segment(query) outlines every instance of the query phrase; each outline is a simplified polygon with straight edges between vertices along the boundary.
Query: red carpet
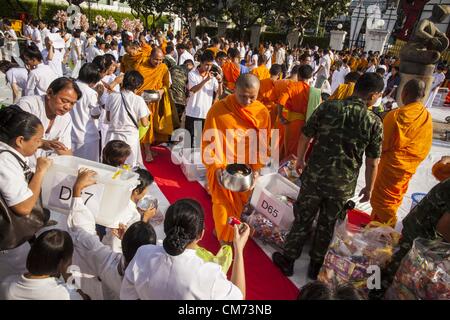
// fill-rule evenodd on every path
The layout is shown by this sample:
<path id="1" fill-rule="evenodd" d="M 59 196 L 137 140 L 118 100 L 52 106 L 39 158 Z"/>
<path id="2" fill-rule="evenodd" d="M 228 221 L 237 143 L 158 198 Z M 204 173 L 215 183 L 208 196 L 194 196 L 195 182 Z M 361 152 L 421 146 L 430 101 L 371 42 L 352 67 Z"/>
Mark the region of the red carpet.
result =
<path id="1" fill-rule="evenodd" d="M 201 242 L 202 246 L 214 253 L 219 250 L 219 244 L 216 238 L 212 234 L 214 227 L 212 215 L 212 211 L 211 198 L 200 184 L 196 182 L 190 182 L 186 179 L 179 166 L 172 163 L 170 150 L 163 147 L 156 147 L 153 149 L 159 153 L 152 163 L 147 164 L 147 167 L 154 177 L 157 184 L 170 203 L 183 198 L 191 198 L 197 200 L 204 207 L 206 230 L 205 235 Z M 298 288 L 274 266 L 271 260 L 254 241 L 250 239 L 245 247 L 244 254 L 246 277 L 247 294 L 246 299 L 251 300 L 295 300 L 298 294 Z"/>

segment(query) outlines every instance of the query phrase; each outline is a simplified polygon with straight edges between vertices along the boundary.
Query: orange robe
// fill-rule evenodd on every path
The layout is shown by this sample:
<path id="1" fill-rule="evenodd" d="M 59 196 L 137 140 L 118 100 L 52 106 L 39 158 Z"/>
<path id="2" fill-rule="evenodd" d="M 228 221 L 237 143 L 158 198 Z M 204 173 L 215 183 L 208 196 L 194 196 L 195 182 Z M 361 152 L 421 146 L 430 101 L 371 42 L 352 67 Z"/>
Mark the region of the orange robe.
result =
<path id="1" fill-rule="evenodd" d="M 270 117 L 266 107 L 257 100 L 246 107 L 239 105 L 234 94 L 214 104 L 209 111 L 205 122 L 202 141 L 202 149 L 203 161 L 207 169 L 208 188 L 212 198 L 212 209 L 216 232 L 218 239 L 228 242 L 233 241 L 233 228 L 228 225 L 227 221 L 230 216 L 240 218 L 241 213 L 251 194 L 251 191 L 243 192 L 232 192 L 222 187 L 216 178 L 216 170 L 225 168 L 229 163 L 243 163 L 248 165 L 255 171 L 261 169 L 267 160 L 260 154 L 265 152 L 259 147 L 267 148 L 268 142 L 266 138 L 262 141 L 253 141 L 257 147 L 250 143 L 250 139 L 243 139 L 236 132 L 228 131 L 228 140 L 226 130 L 256 130 L 256 139 L 260 139 L 259 129 L 267 129 L 269 139 L 270 125 Z M 245 143 L 244 153 L 239 146 L 239 141 Z"/>
<path id="2" fill-rule="evenodd" d="M 298 142 L 301 134 L 301 130 L 305 123 L 310 87 L 309 85 L 302 81 L 300 82 L 293 82 L 289 84 L 286 91 L 279 97 L 279 104 L 283 106 L 287 109 L 288 113 L 286 119 L 290 122 L 285 125 L 284 142 L 284 146 L 285 156 L 293 155 L 297 155 Z"/>
<path id="3" fill-rule="evenodd" d="M 355 84 L 356 83 L 350 82 L 349 83 L 345 83 L 340 85 L 339 86 L 335 91 L 329 98 L 329 100 L 342 100 L 347 98 L 353 95 Z"/>
<path id="4" fill-rule="evenodd" d="M 384 126 L 382 154 L 374 187 L 371 198 L 372 212 L 372 219 L 384 223 L 390 222 L 393 227 L 396 223 L 396 214 L 397 210 L 402 203 L 403 197 L 407 190 L 409 182 L 419 165 L 426 157 L 431 149 L 433 132 L 432 125 L 432 117 L 422 103 L 416 102 L 391 111 L 385 117 L 383 122 Z"/>
<path id="5" fill-rule="evenodd" d="M 267 68 L 265 64 L 259 66 L 258 67 L 251 70 L 250 73 L 256 76 L 260 81 L 271 77 L 269 69 Z"/>
<path id="6" fill-rule="evenodd" d="M 237 80 L 240 75 L 240 69 L 237 65 L 232 62 L 228 61 L 222 67 L 223 74 L 224 78 L 224 82 L 225 86 L 229 91 L 234 92 L 235 86 L 235 84 Z"/>
<path id="7" fill-rule="evenodd" d="M 170 78 L 168 69 L 166 65 L 162 63 L 155 67 L 151 67 L 147 62 L 138 66 L 137 70 L 144 78 L 144 83 L 139 89 L 137 93 L 139 95 L 145 90 L 159 90 L 163 89 L 166 91 L 160 101 L 148 104 L 151 116 L 151 127 L 148 131 L 147 135 L 140 142 L 150 144 L 154 142 L 166 142 L 168 138 L 172 133 L 174 129 L 172 106 L 169 98 L 168 91 L 170 84 Z"/>
<path id="8" fill-rule="evenodd" d="M 365 71 L 368 66 L 368 60 L 364 58 L 362 58 L 359 63 L 357 69 L 360 70 Z"/>
<path id="9" fill-rule="evenodd" d="M 165 39 L 164 39 L 160 47 L 164 54 L 165 56 L 166 52 L 167 46 L 168 45 L 168 41 Z"/>
<path id="10" fill-rule="evenodd" d="M 286 156 L 284 148 L 284 142 L 285 126 L 280 123 L 278 117 L 275 123 L 274 128 L 278 129 L 279 139 L 278 147 L 279 149 L 279 159 L 284 159 Z M 274 82 L 274 91 L 276 99 L 276 103 L 278 104 L 279 103 L 279 99 L 282 94 L 282 93 L 287 92 L 288 85 L 293 82 L 293 81 L 289 79 L 286 79 L 282 80 L 278 80 Z M 285 118 L 287 117 L 287 111 L 284 107 L 282 113 Z M 290 101 L 286 102 L 290 104 Z"/>
<path id="11" fill-rule="evenodd" d="M 137 70 L 139 66 L 147 61 L 151 53 L 152 49 L 150 45 L 144 44 L 138 51 L 135 55 L 131 56 L 129 54 L 125 54 L 122 58 L 122 60 L 120 66 L 121 72 L 126 73 L 124 72 L 130 71 Z"/>
<path id="12" fill-rule="evenodd" d="M 217 55 L 217 54 L 220 50 L 219 48 L 215 47 L 210 47 L 205 50 L 207 50 L 212 52 L 214 57 L 214 59 Z"/>
<path id="13" fill-rule="evenodd" d="M 352 72 L 356 72 L 358 68 L 359 63 L 359 59 L 355 57 L 351 57 L 353 58 L 350 58 L 349 62 L 349 66 Z"/>

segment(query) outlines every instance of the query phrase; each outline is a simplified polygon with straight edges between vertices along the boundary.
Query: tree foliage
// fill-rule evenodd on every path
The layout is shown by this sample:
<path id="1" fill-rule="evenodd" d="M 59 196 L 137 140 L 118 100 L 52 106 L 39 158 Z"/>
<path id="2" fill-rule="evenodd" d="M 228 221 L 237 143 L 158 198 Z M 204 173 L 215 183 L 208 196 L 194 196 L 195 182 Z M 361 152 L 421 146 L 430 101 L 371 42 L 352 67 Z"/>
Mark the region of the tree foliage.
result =
<path id="1" fill-rule="evenodd" d="M 151 28 L 160 20 L 164 12 L 169 12 L 171 8 L 173 0 L 119 0 L 122 2 L 127 2 L 132 11 L 132 14 L 136 17 L 143 17 L 145 26 L 148 30 L 149 27 L 148 22 L 148 17 L 152 16 L 152 20 Z"/>

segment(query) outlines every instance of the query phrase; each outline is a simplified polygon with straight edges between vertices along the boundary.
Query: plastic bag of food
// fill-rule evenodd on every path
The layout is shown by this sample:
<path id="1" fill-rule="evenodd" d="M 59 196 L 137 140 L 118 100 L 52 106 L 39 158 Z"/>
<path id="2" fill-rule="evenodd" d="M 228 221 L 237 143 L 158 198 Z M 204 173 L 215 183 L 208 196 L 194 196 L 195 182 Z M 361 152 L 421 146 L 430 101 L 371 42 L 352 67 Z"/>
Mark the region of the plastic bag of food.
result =
<path id="1" fill-rule="evenodd" d="M 395 247 L 398 243 L 400 234 L 390 227 L 386 225 L 376 224 L 371 223 L 365 227 L 356 226 L 348 223 L 347 219 L 341 223 L 337 223 L 335 229 L 333 239 L 329 247 L 322 267 L 318 276 L 319 280 L 332 285 L 349 283 L 359 289 L 363 295 L 367 296 L 368 292 L 367 280 L 373 273 L 368 271 L 368 267 L 376 265 L 381 269 L 385 267 L 391 258 Z"/>
<path id="2" fill-rule="evenodd" d="M 277 226 L 270 220 L 263 215 L 254 210 L 247 214 L 243 213 L 241 216 L 242 221 L 246 222 L 250 226 L 251 230 L 251 234 L 253 238 L 262 240 L 265 243 L 273 246 L 277 248 L 283 248 L 289 230 L 282 230 Z"/>
<path id="3" fill-rule="evenodd" d="M 386 292 L 385 299 L 392 300 L 450 300 L 450 244 L 439 240 L 428 240 L 419 238 L 414 241 L 412 248 L 402 261 L 391 286 Z"/>
<path id="4" fill-rule="evenodd" d="M 278 173 L 289 180 L 295 184 L 299 186 L 301 186 L 301 184 L 300 177 L 295 168 L 297 159 L 294 155 L 290 155 L 290 156 L 282 160 L 279 168 Z"/>

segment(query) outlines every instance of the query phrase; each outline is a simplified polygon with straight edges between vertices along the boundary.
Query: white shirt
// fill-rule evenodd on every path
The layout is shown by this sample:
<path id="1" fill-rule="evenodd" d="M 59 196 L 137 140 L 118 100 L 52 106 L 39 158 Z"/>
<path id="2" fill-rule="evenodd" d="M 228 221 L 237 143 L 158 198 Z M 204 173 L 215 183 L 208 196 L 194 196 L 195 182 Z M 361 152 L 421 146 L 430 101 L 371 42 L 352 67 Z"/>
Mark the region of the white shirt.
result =
<path id="1" fill-rule="evenodd" d="M 83 300 L 80 294 L 74 289 L 68 287 L 62 280 L 51 277 L 43 279 L 29 279 L 22 275 L 20 276 L 11 276 L 3 280 L 3 281 L 0 285 L 0 299 L 3 300 Z"/>
<path id="2" fill-rule="evenodd" d="M 79 38 L 73 38 L 71 42 L 71 49 L 70 55 L 71 53 L 71 59 L 75 62 L 76 62 L 82 58 L 82 40 Z"/>
<path id="3" fill-rule="evenodd" d="M 25 92 L 26 86 L 28 79 L 28 73 L 27 69 L 19 67 L 15 67 L 17 68 L 13 68 L 9 69 L 6 73 L 6 76 L 7 82 L 11 84 L 11 85 L 15 83 L 22 91 L 22 95 Z"/>
<path id="4" fill-rule="evenodd" d="M 97 92 L 86 84 L 80 81 L 76 81 L 82 93 L 82 97 L 76 104 L 70 113 L 72 120 L 73 127 L 72 130 L 72 144 L 81 144 L 85 142 L 93 142 L 100 139 L 97 125 L 92 116 L 97 116 L 101 114 L 101 111 L 98 105 L 98 96 Z"/>
<path id="5" fill-rule="evenodd" d="M 45 109 L 45 95 L 40 96 L 29 96 L 21 98 L 18 103 L 21 109 L 34 115 L 40 119 L 44 129 L 44 135 L 43 139 L 48 140 L 55 140 L 61 142 L 70 150 L 72 146 L 71 131 L 72 133 L 72 121 L 69 112 L 61 116 L 56 115 L 52 126 L 50 132 L 47 131 L 50 121 L 47 117 Z M 34 156 L 30 158 L 30 166 L 35 167 L 37 157 L 42 157 L 51 155 L 52 151 L 45 151 L 41 149 L 38 149 Z"/>
<path id="6" fill-rule="evenodd" d="M 91 63 L 94 59 L 96 57 L 102 55 L 104 55 L 104 52 L 96 47 L 95 45 L 90 45 L 86 50 L 86 59 L 88 63 Z"/>
<path id="7" fill-rule="evenodd" d="M 40 53 L 42 54 L 44 63 L 52 68 L 52 70 L 59 76 L 57 77 L 61 77 L 63 76 L 63 72 L 62 65 L 64 57 L 64 53 L 60 50 L 58 49 L 54 49 L 54 54 L 52 60 L 48 60 L 48 51 L 49 50 L 45 49 Z"/>
<path id="8" fill-rule="evenodd" d="M 286 52 L 284 48 L 279 48 L 276 54 L 276 64 L 280 64 L 280 65 L 284 64 L 286 57 Z"/>
<path id="9" fill-rule="evenodd" d="M 111 248 L 103 244 L 99 239 L 96 233 L 95 226 L 95 219 L 92 213 L 84 204 L 82 198 L 73 198 L 71 209 L 69 213 L 68 220 L 69 232 L 73 240 L 75 250 L 78 257 L 84 261 L 84 266 L 86 270 L 82 270 L 82 272 L 94 275 L 100 278 L 103 291 L 103 298 L 106 300 L 118 300 L 119 298 L 121 285 L 123 277 L 119 273 L 118 268 L 123 266 L 123 255 L 112 251 Z"/>
<path id="10" fill-rule="evenodd" d="M 117 50 L 112 50 L 110 49 L 105 53 L 113 55 L 116 61 L 120 60 L 119 59 L 119 55 Z"/>
<path id="11" fill-rule="evenodd" d="M 27 37 L 32 37 L 33 31 L 32 27 L 30 25 L 26 25 L 24 29 L 24 35 Z M 30 40 L 27 40 L 27 44 L 31 43 L 30 42 Z"/>
<path id="12" fill-rule="evenodd" d="M 319 67 L 322 66 L 324 66 L 323 67 L 320 72 L 317 73 L 317 80 L 321 76 L 325 77 L 327 80 L 330 76 L 331 60 L 331 59 L 329 55 L 324 55 L 319 61 Z"/>
<path id="13" fill-rule="evenodd" d="M 117 76 L 114 74 L 110 74 L 112 75 L 105 75 L 101 80 L 102 83 L 110 84 L 115 80 Z M 110 95 L 110 94 L 107 89 L 103 93 L 103 94 L 100 99 L 102 105 L 106 105 L 108 99 Z M 120 92 L 120 85 L 116 85 L 113 89 L 113 91 L 118 92 Z"/>
<path id="14" fill-rule="evenodd" d="M 374 73 L 376 71 L 376 67 L 375 65 L 371 65 L 366 71 L 366 73 Z"/>
<path id="15" fill-rule="evenodd" d="M 127 113 L 120 93 L 111 93 L 105 106 L 105 110 L 110 112 L 109 131 L 121 132 L 134 131 L 138 130 Z M 149 110 L 143 98 L 130 91 L 123 90 L 122 93 L 126 102 L 128 103 L 128 109 L 135 121 L 139 124 L 140 119 L 149 115 Z"/>
<path id="16" fill-rule="evenodd" d="M 246 50 L 244 45 L 242 48 L 241 46 L 239 50 L 240 54 L 240 58 L 241 60 L 245 59 Z"/>
<path id="17" fill-rule="evenodd" d="M 219 264 L 209 262 L 205 262 L 197 255 L 195 250 L 187 249 L 181 254 L 177 256 L 172 256 L 166 253 L 162 246 L 146 245 L 139 248 L 135 256 L 128 266 L 126 270 L 121 289 L 120 296 L 121 300 L 134 300 L 138 299 L 147 300 L 237 300 L 243 299 L 243 294 L 234 284 L 227 279 Z"/>
<path id="18" fill-rule="evenodd" d="M 33 28 L 31 38 L 32 36 L 32 41 L 36 44 L 40 51 L 42 51 L 44 47 L 43 46 L 43 42 L 41 32 L 37 29 L 39 28 Z"/>
<path id="19" fill-rule="evenodd" d="M 272 67 L 272 62 L 271 60 L 272 56 L 272 52 L 270 50 L 266 50 L 264 53 L 265 58 L 267 62 L 266 61 L 266 66 L 270 71 L 271 65 Z"/>
<path id="20" fill-rule="evenodd" d="M 192 60 L 194 62 L 195 60 L 193 56 L 186 50 L 181 54 L 180 58 L 179 56 L 179 61 L 178 65 L 183 65 L 183 63 L 187 60 Z"/>
<path id="21" fill-rule="evenodd" d="M 8 152 L 2 152 L 0 155 L 0 192 L 9 208 L 24 201 L 33 196 L 32 190 L 28 187 L 28 183 L 25 179 L 24 172 L 18 160 L 13 155 Z M 0 150 L 9 150 L 16 154 L 21 159 L 27 163 L 27 161 L 23 155 L 8 145 L 0 141 Z"/>
<path id="22" fill-rule="evenodd" d="M 205 119 L 208 112 L 212 105 L 213 99 L 213 95 L 218 89 L 219 85 L 217 79 L 211 78 L 200 90 L 195 93 L 191 92 L 188 99 L 186 107 L 186 115 L 190 117 Z M 203 81 L 203 77 L 199 73 L 198 68 L 189 72 L 188 77 L 188 88 L 189 90 Z"/>
<path id="23" fill-rule="evenodd" d="M 252 60 L 252 64 L 251 69 L 254 69 L 258 67 L 258 54 L 254 53 L 256 54 L 253 54 L 251 60 Z"/>
<path id="24" fill-rule="evenodd" d="M 41 30 L 41 35 L 42 41 L 45 41 L 45 38 L 50 36 L 50 32 L 51 33 L 49 29 L 47 28 L 45 28 Z"/>
<path id="25" fill-rule="evenodd" d="M 351 71 L 349 67 L 342 66 L 339 70 L 334 71 L 332 75 L 331 90 L 334 94 L 334 91 L 338 88 L 341 83 L 342 85 L 345 81 L 345 76 Z"/>
<path id="26" fill-rule="evenodd" d="M 9 37 L 8 41 L 12 42 L 13 41 L 17 41 L 17 37 L 16 32 L 12 29 L 10 29 L 6 31 L 5 32 Z"/>
<path id="27" fill-rule="evenodd" d="M 41 95 L 45 94 L 49 86 L 58 76 L 53 70 L 50 66 L 41 63 L 34 69 L 29 72 L 28 77 L 25 93 L 23 94 L 24 96 Z"/>

